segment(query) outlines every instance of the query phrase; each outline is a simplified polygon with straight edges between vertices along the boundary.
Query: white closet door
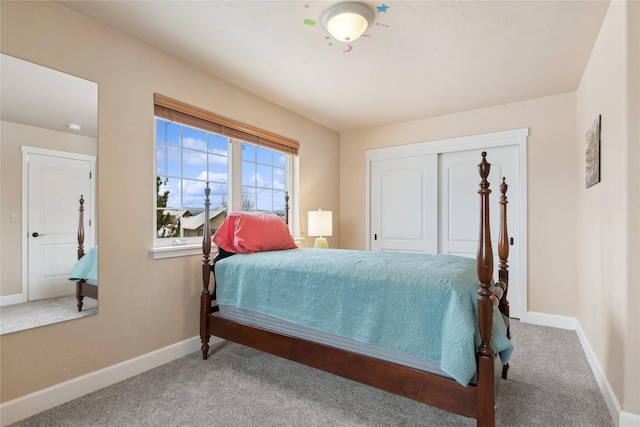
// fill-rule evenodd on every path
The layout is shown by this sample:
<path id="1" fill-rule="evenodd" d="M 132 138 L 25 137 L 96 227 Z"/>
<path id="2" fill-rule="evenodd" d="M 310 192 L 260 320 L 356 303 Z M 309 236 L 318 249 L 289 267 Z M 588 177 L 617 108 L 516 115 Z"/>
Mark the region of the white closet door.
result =
<path id="1" fill-rule="evenodd" d="M 476 257 L 479 233 L 479 196 L 477 192 L 480 179 L 477 166 L 480 162 L 482 149 L 443 153 L 439 158 L 439 253 L 459 255 L 474 258 Z M 492 191 L 490 195 L 490 211 L 491 237 L 494 254 L 494 278 L 497 278 L 498 263 L 497 244 L 499 228 L 499 213 L 500 185 L 502 177 L 506 177 L 506 181 L 509 186 L 507 193 L 508 203 L 508 227 L 509 235 L 515 242 L 519 242 L 518 232 L 520 215 L 519 210 L 519 158 L 518 145 L 487 148 L 487 161 L 492 165 L 488 179 Z M 509 274 L 510 280 L 508 298 L 512 303 L 510 307 L 510 317 L 520 318 L 521 292 L 518 282 L 519 274 L 519 251 L 518 244 L 510 245 L 509 262 Z"/>
<path id="2" fill-rule="evenodd" d="M 371 232 L 370 241 L 372 251 L 395 251 L 437 253 L 437 193 L 438 187 L 437 154 L 378 160 L 371 162 Z"/>

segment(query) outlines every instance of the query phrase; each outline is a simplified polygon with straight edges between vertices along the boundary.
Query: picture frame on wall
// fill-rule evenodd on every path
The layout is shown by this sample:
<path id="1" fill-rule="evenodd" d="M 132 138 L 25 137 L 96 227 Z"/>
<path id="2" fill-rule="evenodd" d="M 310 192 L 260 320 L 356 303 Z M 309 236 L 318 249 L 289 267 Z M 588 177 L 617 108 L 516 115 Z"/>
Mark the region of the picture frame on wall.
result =
<path id="1" fill-rule="evenodd" d="M 601 117 L 599 114 L 586 134 L 586 187 L 588 188 L 599 182 L 600 182 L 600 141 Z"/>

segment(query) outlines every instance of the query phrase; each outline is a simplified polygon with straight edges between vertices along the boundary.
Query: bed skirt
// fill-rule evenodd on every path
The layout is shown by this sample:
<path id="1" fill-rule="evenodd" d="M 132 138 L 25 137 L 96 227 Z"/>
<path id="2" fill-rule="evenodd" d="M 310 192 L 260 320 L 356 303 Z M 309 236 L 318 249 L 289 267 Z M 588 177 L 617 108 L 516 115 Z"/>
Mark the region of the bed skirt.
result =
<path id="1" fill-rule="evenodd" d="M 291 336 L 353 352 L 430 373 L 446 378 L 451 378 L 440 367 L 436 362 L 424 359 L 387 349 L 360 342 L 352 339 L 334 335 L 325 332 L 291 323 L 271 316 L 228 305 L 219 305 L 219 317 L 242 324 L 263 329 L 283 335 Z M 476 384 L 475 374 L 469 384 Z"/>

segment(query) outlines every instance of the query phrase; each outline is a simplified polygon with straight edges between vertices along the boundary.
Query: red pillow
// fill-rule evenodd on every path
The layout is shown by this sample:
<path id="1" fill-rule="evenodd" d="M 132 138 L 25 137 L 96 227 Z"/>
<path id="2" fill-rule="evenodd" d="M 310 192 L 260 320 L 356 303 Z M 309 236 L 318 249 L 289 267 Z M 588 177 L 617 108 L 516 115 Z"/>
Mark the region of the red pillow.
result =
<path id="1" fill-rule="evenodd" d="M 274 214 L 251 214 L 243 212 L 231 212 L 212 238 L 213 242 L 226 251 L 237 253 L 249 253 L 266 251 L 292 249 L 297 248 L 286 223 L 278 216 Z"/>

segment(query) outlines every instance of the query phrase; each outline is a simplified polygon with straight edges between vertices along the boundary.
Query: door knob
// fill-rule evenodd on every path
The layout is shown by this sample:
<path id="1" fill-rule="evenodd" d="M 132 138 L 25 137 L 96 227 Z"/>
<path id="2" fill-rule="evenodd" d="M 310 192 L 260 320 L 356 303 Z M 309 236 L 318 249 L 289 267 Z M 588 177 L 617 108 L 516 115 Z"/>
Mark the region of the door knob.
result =
<path id="1" fill-rule="evenodd" d="M 32 233 L 32 236 L 35 237 L 44 236 L 44 234 L 40 234 L 37 232 Z"/>

